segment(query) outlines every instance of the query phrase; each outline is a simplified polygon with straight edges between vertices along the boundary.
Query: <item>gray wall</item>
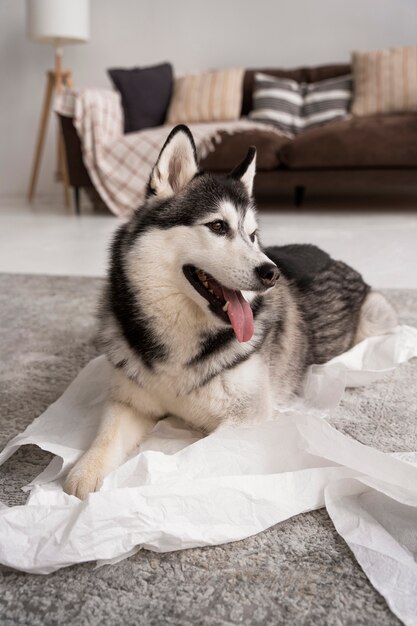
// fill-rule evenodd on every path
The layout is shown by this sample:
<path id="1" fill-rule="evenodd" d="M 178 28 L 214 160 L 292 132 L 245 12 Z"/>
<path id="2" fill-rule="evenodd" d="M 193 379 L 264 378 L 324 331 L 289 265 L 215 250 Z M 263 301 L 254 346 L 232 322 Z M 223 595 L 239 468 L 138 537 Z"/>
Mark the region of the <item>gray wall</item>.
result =
<path id="1" fill-rule="evenodd" d="M 107 86 L 106 67 L 144 65 L 170 59 L 177 71 L 230 66 L 289 66 L 347 61 L 352 49 L 368 49 L 417 43 L 417 0 L 220 0 L 92 0 L 92 34 L 90 44 L 65 48 L 65 64 L 73 70 L 76 86 Z M 25 37 L 25 2 L 21 0 L 0 0 L 0 195 L 24 194 L 27 186 L 44 84 L 44 72 L 53 64 L 53 50 L 47 46 L 32 43 Z M 51 128 L 40 178 L 39 191 L 45 194 L 56 194 L 57 187 L 52 178 L 54 143 Z"/>

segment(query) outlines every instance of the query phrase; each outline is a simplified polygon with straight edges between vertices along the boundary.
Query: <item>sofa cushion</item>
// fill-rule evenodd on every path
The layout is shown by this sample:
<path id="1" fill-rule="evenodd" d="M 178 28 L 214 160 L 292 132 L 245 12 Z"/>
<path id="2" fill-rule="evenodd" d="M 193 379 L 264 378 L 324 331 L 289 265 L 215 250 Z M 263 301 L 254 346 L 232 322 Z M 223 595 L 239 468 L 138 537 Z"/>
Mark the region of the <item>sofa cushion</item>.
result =
<path id="1" fill-rule="evenodd" d="M 167 115 L 167 123 L 172 124 L 235 120 L 240 117 L 242 98 L 242 86 L 244 74 L 244 68 L 231 68 L 221 70 L 202 72 L 182 76 L 175 79 L 172 97 Z"/>
<path id="2" fill-rule="evenodd" d="M 172 66 L 168 63 L 144 68 L 120 69 L 109 69 L 108 73 L 115 87 L 121 93 L 122 104 L 124 115 L 124 132 L 128 133 L 162 125 L 164 123 L 172 92 L 173 76 Z"/>
<path id="3" fill-rule="evenodd" d="M 255 77 L 255 84 L 253 96 L 254 108 L 249 114 L 249 118 L 273 124 L 282 130 L 296 135 L 309 129 L 347 116 L 352 96 L 352 76 L 348 74 L 340 77 L 336 77 L 312 83 L 302 83 L 289 79 L 277 78 L 267 74 L 257 73 Z"/>
<path id="4" fill-rule="evenodd" d="M 243 88 L 242 109 L 240 114 L 246 117 L 253 108 L 253 94 L 255 75 L 257 73 L 264 73 L 275 77 L 291 79 L 300 82 L 310 83 L 345 75 L 351 73 L 351 66 L 346 64 L 335 64 L 312 67 L 304 67 L 292 69 L 272 68 L 250 69 L 246 70 L 244 75 Z"/>
<path id="5" fill-rule="evenodd" d="M 385 113 L 417 112 L 417 45 L 398 48 L 393 48 L 369 52 L 353 52 L 352 59 L 355 87 L 355 96 L 352 109 L 353 114 L 360 116 Z"/>
<path id="6" fill-rule="evenodd" d="M 281 163 L 292 169 L 329 168 L 390 167 L 417 167 L 417 115 L 381 115 L 360 118 L 356 117 L 341 121 L 333 122 L 327 125 L 307 131 L 282 147 L 280 154 Z"/>
<path id="7" fill-rule="evenodd" d="M 245 156 L 250 146 L 255 145 L 257 149 L 257 170 L 264 170 L 266 171 L 276 169 L 280 164 L 279 157 L 280 149 L 289 141 L 286 137 L 278 135 L 265 129 L 266 130 L 253 130 L 240 132 L 232 135 L 225 132 L 219 132 L 221 141 L 216 146 L 215 151 L 209 153 L 206 158 L 201 161 L 201 168 L 205 170 L 227 172 L 233 169 Z"/>

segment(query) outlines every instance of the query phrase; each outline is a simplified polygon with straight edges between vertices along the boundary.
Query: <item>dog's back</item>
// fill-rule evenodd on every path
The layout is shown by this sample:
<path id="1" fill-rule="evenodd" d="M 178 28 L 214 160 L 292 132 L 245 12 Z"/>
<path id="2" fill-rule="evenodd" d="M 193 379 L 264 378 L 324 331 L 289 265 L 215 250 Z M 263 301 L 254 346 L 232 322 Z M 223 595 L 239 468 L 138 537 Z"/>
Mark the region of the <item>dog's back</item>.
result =
<path id="1" fill-rule="evenodd" d="M 284 277 L 288 280 L 305 322 L 305 329 L 308 339 L 308 347 L 306 365 L 314 363 L 323 363 L 351 348 L 354 344 L 368 336 L 386 333 L 396 325 L 396 316 L 391 306 L 382 295 L 371 290 L 360 274 L 347 264 L 333 259 L 325 252 L 314 245 L 302 244 L 293 244 L 284 246 L 267 248 L 265 252 L 279 267 Z"/>
<path id="2" fill-rule="evenodd" d="M 313 363 L 323 363 L 350 348 L 354 343 L 361 307 L 370 290 L 360 274 L 343 262 L 334 260 L 326 253 L 315 246 L 299 244 L 268 248 L 266 253 L 277 265 L 292 287 L 292 291 L 306 323 L 305 329 L 307 333 L 309 346 L 306 365 Z"/>

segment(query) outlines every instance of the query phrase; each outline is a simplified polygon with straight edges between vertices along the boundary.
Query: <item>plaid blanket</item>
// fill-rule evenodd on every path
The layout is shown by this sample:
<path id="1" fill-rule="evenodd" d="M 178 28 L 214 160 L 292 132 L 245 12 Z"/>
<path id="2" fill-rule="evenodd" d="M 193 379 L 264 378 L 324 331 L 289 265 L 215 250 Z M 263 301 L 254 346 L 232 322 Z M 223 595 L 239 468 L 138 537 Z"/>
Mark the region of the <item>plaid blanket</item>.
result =
<path id="1" fill-rule="evenodd" d="M 85 166 L 95 187 L 110 210 L 119 216 L 128 217 L 143 201 L 150 172 L 171 129 L 168 125 L 123 135 L 123 114 L 119 92 L 95 89 L 86 89 L 81 91 L 65 91 L 56 102 L 55 110 L 62 115 L 73 117 L 75 126 L 81 141 Z M 204 158 L 221 139 L 220 132 L 231 134 L 256 129 L 265 129 L 265 123 L 248 120 L 243 118 L 238 121 L 194 124 L 190 125 L 200 158 Z M 269 131 L 283 136 L 283 132 L 272 126 L 268 126 Z"/>

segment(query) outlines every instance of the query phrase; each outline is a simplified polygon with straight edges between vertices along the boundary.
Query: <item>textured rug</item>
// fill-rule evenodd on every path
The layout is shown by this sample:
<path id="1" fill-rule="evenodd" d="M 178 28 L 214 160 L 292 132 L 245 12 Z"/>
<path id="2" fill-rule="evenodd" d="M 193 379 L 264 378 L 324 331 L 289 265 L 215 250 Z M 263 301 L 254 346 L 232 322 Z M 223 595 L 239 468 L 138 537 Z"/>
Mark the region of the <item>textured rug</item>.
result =
<path id="1" fill-rule="evenodd" d="M 121 563 L 96 569 L 93 563 L 68 568 L 47 576 L 29 575 L 0 567 L 0 624 L 10 626 L 20 624 L 48 626 L 58 624 L 162 625 L 235 624 L 348 625 L 394 625 L 400 623 L 371 585 L 344 542 L 337 534 L 325 511 L 321 510 L 298 516 L 246 540 L 227 545 L 163 554 L 142 551 Z M 94 345 L 95 307 L 101 283 L 98 279 L 0 275 L 0 447 L 22 430 L 61 394 L 80 369 L 97 353 Z M 347 392 L 342 404 L 333 414 L 332 422 L 342 431 L 362 442 L 384 451 L 417 451 L 417 364 L 416 360 L 401 366 L 384 380 L 365 388 Z M 46 466 L 51 456 L 29 445 L 17 452 L 0 470 L 0 499 L 9 504 L 24 503 L 26 496 L 20 489 Z M 401 322 L 417 326 L 417 291 L 392 290 L 385 293 L 400 313 Z"/>

